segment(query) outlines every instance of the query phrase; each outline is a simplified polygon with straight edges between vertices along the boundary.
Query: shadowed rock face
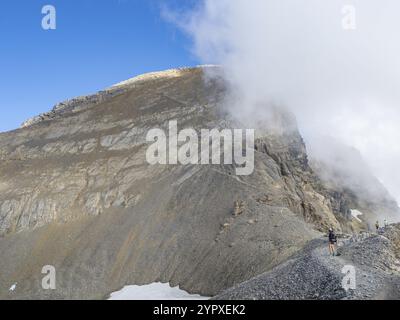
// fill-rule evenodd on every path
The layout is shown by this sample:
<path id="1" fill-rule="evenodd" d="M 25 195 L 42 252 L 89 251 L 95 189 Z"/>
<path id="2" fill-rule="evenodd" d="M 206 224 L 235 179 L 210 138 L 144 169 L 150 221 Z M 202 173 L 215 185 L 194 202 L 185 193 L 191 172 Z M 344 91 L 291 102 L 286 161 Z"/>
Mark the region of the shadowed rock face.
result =
<path id="1" fill-rule="evenodd" d="M 191 292 L 210 296 L 270 269 L 284 261 L 329 226 L 352 229 L 357 227 L 346 214 L 346 209 L 335 210 L 339 204 L 309 167 L 304 143 L 297 130 L 268 131 L 268 125 L 257 133 L 254 174 L 247 176 L 236 176 L 234 165 L 148 165 L 145 156 L 148 145 L 145 138 L 148 130 L 155 128 L 167 129 L 169 120 L 177 120 L 179 128 L 228 128 L 238 125 L 221 110 L 225 94 L 223 82 L 217 78 L 204 80 L 203 67 L 169 71 L 142 76 L 119 84 L 93 96 L 77 98 L 58 105 L 50 112 L 25 122 L 23 128 L 0 135 L 0 298 L 101 298 L 127 284 L 144 284 L 154 282 L 169 282 Z M 41 288 L 42 268 L 46 265 L 54 265 L 57 271 L 57 289 L 46 291 Z M 291 117 L 281 116 L 282 127 L 294 127 Z M 7 291 L 16 282 L 16 291 Z"/>

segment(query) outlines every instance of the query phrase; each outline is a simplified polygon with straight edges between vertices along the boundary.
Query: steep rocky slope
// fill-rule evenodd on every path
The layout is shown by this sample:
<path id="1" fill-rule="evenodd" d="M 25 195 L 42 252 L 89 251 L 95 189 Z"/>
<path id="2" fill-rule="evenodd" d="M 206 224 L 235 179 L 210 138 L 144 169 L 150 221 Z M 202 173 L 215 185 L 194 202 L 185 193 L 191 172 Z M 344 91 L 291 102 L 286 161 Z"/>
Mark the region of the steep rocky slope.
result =
<path id="1" fill-rule="evenodd" d="M 148 165 L 145 155 L 148 145 L 145 138 L 151 128 L 168 128 L 168 121 L 177 119 L 179 128 L 227 128 L 240 126 L 221 109 L 226 92 L 223 81 L 218 77 L 204 81 L 204 67 L 155 73 L 134 78 L 91 96 L 78 98 L 59 104 L 50 112 L 25 122 L 23 128 L 0 135 L 0 298 L 103 298 L 127 284 L 143 284 L 160 281 L 178 285 L 189 292 L 212 296 L 236 284 L 272 269 L 292 255 L 330 226 L 351 229 L 357 227 L 348 212 L 349 206 L 337 211 L 342 194 L 341 190 L 331 198 L 323 183 L 309 167 L 305 146 L 297 130 L 283 130 L 295 127 L 293 118 L 279 113 L 275 119 L 282 129 L 270 131 L 268 125 L 257 131 L 254 174 L 247 176 L 236 176 L 234 165 Z M 54 265 L 57 271 L 57 289 L 45 291 L 41 287 L 43 265 Z M 16 282 L 16 291 L 7 290 Z"/>

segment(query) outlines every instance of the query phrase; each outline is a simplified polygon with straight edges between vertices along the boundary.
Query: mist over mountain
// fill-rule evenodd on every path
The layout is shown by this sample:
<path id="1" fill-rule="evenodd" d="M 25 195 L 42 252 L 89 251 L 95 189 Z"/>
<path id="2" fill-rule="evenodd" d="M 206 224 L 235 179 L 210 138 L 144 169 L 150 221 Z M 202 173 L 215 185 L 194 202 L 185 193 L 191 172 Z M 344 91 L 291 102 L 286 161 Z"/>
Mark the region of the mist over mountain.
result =
<path id="1" fill-rule="evenodd" d="M 400 66 L 398 57 L 400 53 L 397 31 L 400 27 L 398 16 L 400 5 L 397 0 L 387 0 L 382 3 L 374 0 L 357 1 L 351 0 L 346 2 L 335 0 L 327 2 L 315 0 L 256 0 L 249 3 L 244 0 L 203 0 L 193 9 L 188 11 L 176 10 L 172 7 L 164 6 L 163 17 L 186 32 L 193 42 L 192 53 L 204 63 L 215 63 L 224 67 L 225 79 L 229 84 L 231 97 L 225 107 L 240 119 L 246 118 L 250 121 L 257 121 L 260 115 L 267 117 L 269 105 L 273 104 L 283 109 L 288 109 L 296 116 L 300 130 L 308 146 L 321 156 L 325 148 L 318 151 L 319 143 L 312 144 L 324 135 L 340 143 L 357 149 L 374 174 L 389 190 L 396 199 L 400 200 L 400 174 L 397 168 L 400 158 L 400 149 L 398 145 L 400 114 L 398 106 L 400 78 Z"/>

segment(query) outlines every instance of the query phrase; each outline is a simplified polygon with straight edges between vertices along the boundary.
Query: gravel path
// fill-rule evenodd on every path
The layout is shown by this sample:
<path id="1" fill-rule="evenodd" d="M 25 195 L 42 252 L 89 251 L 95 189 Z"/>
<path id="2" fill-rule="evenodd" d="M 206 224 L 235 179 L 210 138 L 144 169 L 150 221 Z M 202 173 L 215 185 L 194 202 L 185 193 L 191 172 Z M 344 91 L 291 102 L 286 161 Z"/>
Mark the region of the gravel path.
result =
<path id="1" fill-rule="evenodd" d="M 296 300 L 309 299 L 333 300 L 340 299 L 400 299 L 400 264 L 392 243 L 386 236 L 369 235 L 364 239 L 353 241 L 346 240 L 339 241 L 339 256 L 334 256 L 329 255 L 326 238 L 322 238 L 311 241 L 302 251 L 294 256 L 288 261 L 269 272 L 260 275 L 248 281 L 242 283 L 220 294 L 216 299 L 285 299 L 292 299 Z M 341 272 L 345 266 L 353 266 L 355 270 L 356 288 L 345 291 L 341 283 L 346 274 Z"/>

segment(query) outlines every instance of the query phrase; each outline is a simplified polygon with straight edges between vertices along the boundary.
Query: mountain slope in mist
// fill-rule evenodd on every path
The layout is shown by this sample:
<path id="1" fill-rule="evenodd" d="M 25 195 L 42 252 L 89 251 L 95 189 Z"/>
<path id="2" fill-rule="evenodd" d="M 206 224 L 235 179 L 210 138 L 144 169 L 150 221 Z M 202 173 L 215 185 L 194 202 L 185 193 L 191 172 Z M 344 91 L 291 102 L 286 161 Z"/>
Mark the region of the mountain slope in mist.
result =
<path id="1" fill-rule="evenodd" d="M 353 219 L 349 213 L 352 203 L 348 203 L 346 189 L 334 190 L 316 175 L 309 165 L 306 149 L 293 118 L 276 109 L 273 123 L 281 130 L 271 130 L 267 124 L 256 132 L 254 173 L 249 176 L 236 176 L 234 165 L 148 165 L 145 155 L 148 145 L 145 138 L 148 131 L 154 128 L 167 128 L 170 120 L 178 120 L 178 128 L 236 128 L 240 125 L 222 107 L 226 97 L 225 83 L 218 77 L 204 79 L 204 68 L 190 68 L 145 75 L 119 84 L 92 96 L 76 98 L 56 106 L 54 110 L 29 121 L 20 129 L 0 135 L 0 270 L 0 298 L 103 298 L 126 285 L 166 282 L 192 293 L 213 296 L 230 287 L 271 269 L 287 259 L 331 226 L 338 230 L 359 230 L 366 225 Z M 57 269 L 57 290 L 43 290 L 41 286 L 41 268 L 51 264 Z M 17 289 L 10 293 L 8 287 L 17 282 Z M 386 203 L 376 202 L 377 207 L 386 208 Z"/>
<path id="2" fill-rule="evenodd" d="M 339 191 L 345 195 L 345 201 L 350 208 L 357 208 L 362 212 L 364 220 L 372 230 L 376 221 L 382 221 L 385 219 L 389 222 L 399 222 L 399 208 L 397 203 L 378 179 L 372 175 L 370 169 L 363 159 L 360 153 L 355 149 L 344 145 L 332 138 L 320 137 L 319 141 L 313 141 L 311 151 L 310 149 L 311 158 L 310 165 L 323 182 L 325 187 L 332 193 Z"/>

